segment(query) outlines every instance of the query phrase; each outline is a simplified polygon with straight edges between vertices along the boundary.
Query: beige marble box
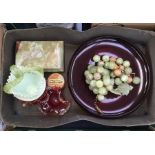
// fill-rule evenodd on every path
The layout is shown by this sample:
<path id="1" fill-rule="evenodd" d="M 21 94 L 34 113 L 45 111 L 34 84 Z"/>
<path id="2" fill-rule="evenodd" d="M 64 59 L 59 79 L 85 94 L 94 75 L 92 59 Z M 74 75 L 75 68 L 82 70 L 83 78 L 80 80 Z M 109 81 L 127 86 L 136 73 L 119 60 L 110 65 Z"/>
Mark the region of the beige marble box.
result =
<path id="1" fill-rule="evenodd" d="M 51 72 L 56 72 L 54 71 L 60 72 L 64 71 L 64 45 L 63 41 L 17 41 L 16 44 L 16 51 L 17 49 L 16 56 L 16 65 L 21 66 L 37 66 L 43 68 L 46 72 L 50 71 Z"/>

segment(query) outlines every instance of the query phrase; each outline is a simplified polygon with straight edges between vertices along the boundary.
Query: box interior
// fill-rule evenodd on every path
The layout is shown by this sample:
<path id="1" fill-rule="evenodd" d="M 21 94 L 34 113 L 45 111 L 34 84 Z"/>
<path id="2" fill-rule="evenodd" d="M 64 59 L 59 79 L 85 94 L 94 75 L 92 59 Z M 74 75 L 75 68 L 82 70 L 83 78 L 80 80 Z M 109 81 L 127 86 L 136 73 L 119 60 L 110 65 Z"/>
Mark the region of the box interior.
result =
<path id="1" fill-rule="evenodd" d="M 153 61 L 155 58 L 155 51 L 154 53 L 155 45 L 155 36 L 154 32 L 145 31 L 141 30 L 125 28 L 114 26 L 98 26 L 100 27 L 93 28 L 84 32 L 80 32 L 66 29 L 62 28 L 44 28 L 38 29 L 16 30 L 8 31 L 4 37 L 4 49 L 2 55 L 2 62 L 3 66 L 2 70 L 3 74 L 3 86 L 6 81 L 9 74 L 9 66 L 15 63 L 15 43 L 22 40 L 29 41 L 46 41 L 63 40 L 65 48 L 65 71 L 63 75 L 65 79 L 65 87 L 63 92 L 64 97 L 72 103 L 70 110 L 62 117 L 50 116 L 43 116 L 35 106 L 23 108 L 21 103 L 12 96 L 2 93 L 1 110 L 2 119 L 6 124 L 11 125 L 22 127 L 45 128 L 57 126 L 80 120 L 86 120 L 100 124 L 104 125 L 115 126 L 126 126 L 147 125 L 155 123 L 155 114 L 154 110 L 155 108 L 155 104 L 153 100 L 155 99 L 155 88 L 153 80 L 155 78 L 155 74 L 153 71 L 155 67 L 155 62 Z M 147 59 L 152 71 L 152 84 L 148 93 L 147 97 L 143 99 L 142 104 L 136 111 L 124 117 L 115 119 L 105 119 L 93 116 L 87 112 L 76 103 L 72 97 L 69 90 L 67 80 L 67 76 L 68 66 L 70 61 L 73 54 L 80 45 L 87 41 L 100 36 L 117 36 L 125 39 L 131 42 L 143 52 Z M 45 73 L 46 78 L 50 73 Z"/>

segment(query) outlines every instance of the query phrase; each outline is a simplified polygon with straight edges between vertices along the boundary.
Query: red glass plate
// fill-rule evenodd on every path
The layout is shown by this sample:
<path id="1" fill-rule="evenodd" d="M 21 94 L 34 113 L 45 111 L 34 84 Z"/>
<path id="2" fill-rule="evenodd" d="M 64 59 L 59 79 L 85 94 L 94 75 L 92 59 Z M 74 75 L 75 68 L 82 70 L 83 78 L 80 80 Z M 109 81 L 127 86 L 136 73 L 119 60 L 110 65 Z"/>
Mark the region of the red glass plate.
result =
<path id="1" fill-rule="evenodd" d="M 68 76 L 69 86 L 71 93 L 78 104 L 91 113 L 104 118 L 111 118 L 120 117 L 130 113 L 137 109 L 141 105 L 141 101 L 143 97 L 145 97 L 147 92 L 149 88 L 150 76 L 150 70 L 147 61 L 142 52 L 134 46 L 134 45 L 123 39 L 115 37 L 100 37 L 87 42 L 77 49 L 72 58 L 68 72 Z M 88 86 L 85 82 L 84 72 L 87 68 L 88 64 L 90 64 L 92 58 L 95 54 L 112 56 L 119 57 L 123 58 L 125 60 L 129 60 L 134 73 L 141 78 L 141 83 L 138 85 L 134 85 L 133 89 L 128 96 L 119 96 L 109 93 L 106 97 L 103 103 L 100 103 L 100 107 L 103 113 L 98 113 L 95 108 L 94 104 L 96 100 L 96 96 L 89 90 Z"/>

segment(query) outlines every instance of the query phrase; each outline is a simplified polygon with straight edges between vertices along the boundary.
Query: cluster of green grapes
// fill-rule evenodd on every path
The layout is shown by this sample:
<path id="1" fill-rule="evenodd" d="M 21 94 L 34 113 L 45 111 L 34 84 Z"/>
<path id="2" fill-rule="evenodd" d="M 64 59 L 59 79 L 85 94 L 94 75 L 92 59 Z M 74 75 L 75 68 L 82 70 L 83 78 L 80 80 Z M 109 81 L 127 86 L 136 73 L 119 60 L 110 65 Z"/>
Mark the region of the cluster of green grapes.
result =
<path id="1" fill-rule="evenodd" d="M 140 78 L 136 76 L 132 73 L 132 69 L 130 66 L 130 62 L 127 60 L 124 61 L 122 58 L 109 57 L 108 55 L 99 56 L 101 55 L 95 55 L 93 58 L 93 63 L 89 65 L 88 65 L 87 69 L 84 73 L 84 74 L 86 78 L 86 83 L 89 84 L 89 89 L 94 92 L 93 93 L 97 95 L 97 100 L 101 101 L 104 100 L 104 96 L 108 94 L 108 91 L 112 92 L 113 88 L 124 83 L 131 84 L 129 83 L 139 84 L 140 82 Z"/>

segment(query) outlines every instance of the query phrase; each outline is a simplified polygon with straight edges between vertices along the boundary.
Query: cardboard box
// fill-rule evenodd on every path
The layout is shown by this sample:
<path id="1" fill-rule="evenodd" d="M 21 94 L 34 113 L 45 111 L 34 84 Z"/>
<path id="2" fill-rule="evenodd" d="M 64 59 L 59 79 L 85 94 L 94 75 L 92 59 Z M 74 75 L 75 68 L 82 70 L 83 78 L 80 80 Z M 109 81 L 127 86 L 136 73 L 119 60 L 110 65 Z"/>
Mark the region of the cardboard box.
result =
<path id="1" fill-rule="evenodd" d="M 0 106 L 2 118 L 5 123 L 9 125 L 13 125 L 22 127 L 45 128 L 57 126 L 80 120 L 86 120 L 100 124 L 104 125 L 113 126 L 126 126 L 149 125 L 155 123 L 155 86 L 153 79 L 155 79 L 155 72 L 153 72 L 155 68 L 155 52 L 154 53 L 155 45 L 155 33 L 153 32 L 134 29 L 118 27 L 119 26 L 100 26 L 97 27 L 81 33 L 81 32 L 74 31 L 62 28 L 46 28 L 38 29 L 16 30 L 9 31 L 5 34 L 4 41 L 4 50 L 2 51 L 3 75 L 3 84 L 5 83 L 7 78 L 9 74 L 9 66 L 14 63 L 15 59 L 15 42 L 19 40 L 63 40 L 65 44 L 65 71 L 63 74 L 66 82 L 66 86 L 64 91 L 64 95 L 66 99 L 72 102 L 72 106 L 68 113 L 67 113 L 62 117 L 53 117 L 43 116 L 38 110 L 35 106 L 29 108 L 23 109 L 20 103 L 10 95 L 10 96 L 4 93 L 2 95 L 1 105 Z M 148 96 L 143 100 L 143 104 L 134 112 L 127 116 L 117 119 L 106 119 L 95 117 L 84 110 L 75 102 L 71 95 L 67 85 L 67 70 L 69 62 L 75 50 L 84 42 L 93 38 L 98 37 L 104 35 L 119 36 L 134 43 L 134 45 L 141 49 L 144 54 L 149 58 L 150 62 L 150 66 L 152 70 L 152 80 L 153 85 L 151 87 Z M 48 74 L 45 75 L 48 76 Z"/>
<path id="2" fill-rule="evenodd" d="M 92 22 L 91 27 L 102 26 L 100 25 L 105 26 L 116 26 L 130 28 L 139 29 L 146 30 L 155 31 L 155 23 L 93 23 Z"/>
<path id="3" fill-rule="evenodd" d="M 2 47 L 3 37 L 5 32 L 5 28 L 4 24 L 0 24 L 0 91 L 1 92 L 2 92 L 1 88 L 3 87 L 1 86 L 2 80 L 2 72 L 1 74 L 2 68 L 2 60 L 1 59 L 2 59 L 1 55 L 2 51 Z M 1 116 L 0 119 L 0 131 L 4 129 L 5 128 L 4 125 L 1 120 Z M 0 93 L 0 102 L 1 100 L 1 96 L 2 94 Z"/>

